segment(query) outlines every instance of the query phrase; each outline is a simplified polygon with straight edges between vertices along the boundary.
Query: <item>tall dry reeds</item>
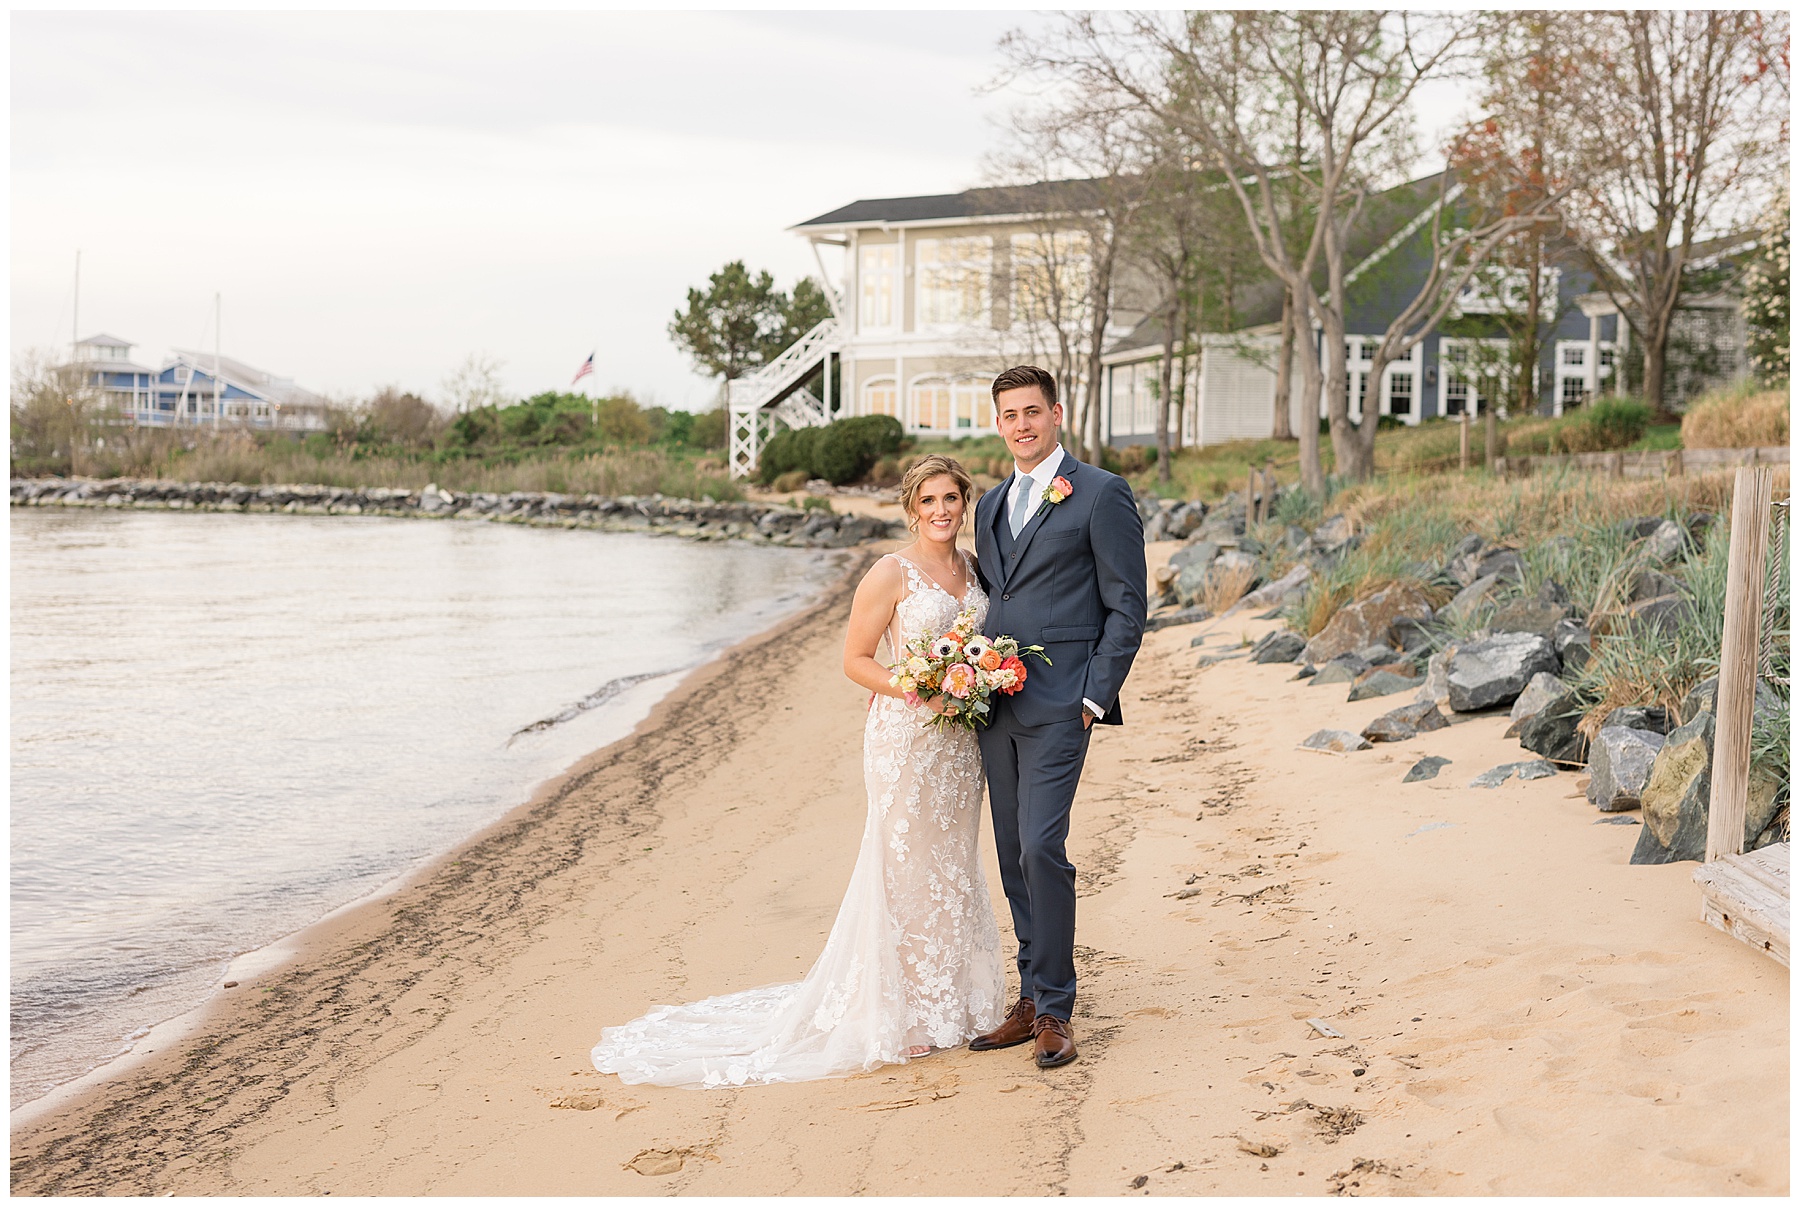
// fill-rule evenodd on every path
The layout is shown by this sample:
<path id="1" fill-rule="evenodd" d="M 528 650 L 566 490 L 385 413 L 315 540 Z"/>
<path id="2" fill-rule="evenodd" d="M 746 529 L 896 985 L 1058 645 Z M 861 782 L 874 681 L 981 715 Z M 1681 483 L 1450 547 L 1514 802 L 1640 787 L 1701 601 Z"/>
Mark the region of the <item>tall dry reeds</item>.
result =
<path id="1" fill-rule="evenodd" d="M 1735 448 L 1782 446 L 1789 442 L 1789 405 L 1787 389 L 1763 389 L 1747 383 L 1705 395 L 1691 405 L 1681 424 L 1682 443 L 1685 448 Z"/>

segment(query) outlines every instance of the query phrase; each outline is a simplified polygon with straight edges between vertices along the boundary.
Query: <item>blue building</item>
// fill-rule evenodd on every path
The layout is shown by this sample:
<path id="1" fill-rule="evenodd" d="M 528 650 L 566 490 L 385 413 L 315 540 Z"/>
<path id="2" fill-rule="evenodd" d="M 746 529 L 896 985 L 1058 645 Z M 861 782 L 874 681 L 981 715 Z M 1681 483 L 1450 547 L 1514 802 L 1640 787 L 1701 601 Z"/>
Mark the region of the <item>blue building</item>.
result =
<path id="1" fill-rule="evenodd" d="M 129 356 L 133 345 L 117 337 L 101 334 L 76 342 L 76 363 L 84 384 L 100 393 L 104 411 L 120 423 L 142 426 L 227 427 L 304 432 L 325 430 L 327 400 L 293 382 L 232 359 L 199 352 L 175 350 L 160 370 L 134 363 Z"/>

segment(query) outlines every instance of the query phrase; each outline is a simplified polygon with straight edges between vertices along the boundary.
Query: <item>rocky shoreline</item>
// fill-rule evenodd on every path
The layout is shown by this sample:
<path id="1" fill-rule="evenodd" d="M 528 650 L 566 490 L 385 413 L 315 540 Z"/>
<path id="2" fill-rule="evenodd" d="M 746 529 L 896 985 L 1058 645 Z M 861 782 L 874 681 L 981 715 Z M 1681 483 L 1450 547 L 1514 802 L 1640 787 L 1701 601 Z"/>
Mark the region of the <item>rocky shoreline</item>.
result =
<path id="1" fill-rule="evenodd" d="M 301 484 L 253 485 L 126 479 L 49 479 L 13 479 L 10 498 L 13 506 L 121 508 L 474 520 L 543 526 L 672 535 L 695 540 L 743 540 L 786 547 L 843 548 L 904 535 L 900 525 L 874 517 L 773 504 L 672 498 L 659 495 L 610 497 L 539 492 L 453 492 L 429 485 L 422 489 L 343 487 Z"/>

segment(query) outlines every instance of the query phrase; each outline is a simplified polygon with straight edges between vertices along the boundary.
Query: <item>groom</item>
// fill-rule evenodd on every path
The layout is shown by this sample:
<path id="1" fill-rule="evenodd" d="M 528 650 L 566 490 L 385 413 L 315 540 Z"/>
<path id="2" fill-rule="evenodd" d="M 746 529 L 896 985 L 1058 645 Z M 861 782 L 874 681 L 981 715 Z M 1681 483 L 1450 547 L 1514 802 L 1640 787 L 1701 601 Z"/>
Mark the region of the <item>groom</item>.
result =
<path id="1" fill-rule="evenodd" d="M 1072 806 L 1093 723 L 1120 724 L 1119 693 L 1142 639 L 1147 605 L 1143 528 L 1130 488 L 1120 477 L 1072 458 L 1057 441 L 1064 414 L 1053 375 L 1036 366 L 1019 366 L 1002 372 L 991 385 L 998 430 L 1014 456 L 1015 474 L 980 498 L 974 518 L 980 580 L 991 598 L 985 632 L 1043 646 L 1050 663 L 1032 659 L 1024 689 L 999 701 L 995 715 L 980 735 L 1002 881 L 1014 921 L 1022 997 L 999 1028 L 970 1042 L 971 1050 L 984 1051 L 1033 1041 L 1037 1066 L 1047 1068 L 1069 1063 L 1077 1055 L 1069 1027 L 1077 985 L 1074 965 L 1075 873 L 1064 852 Z"/>

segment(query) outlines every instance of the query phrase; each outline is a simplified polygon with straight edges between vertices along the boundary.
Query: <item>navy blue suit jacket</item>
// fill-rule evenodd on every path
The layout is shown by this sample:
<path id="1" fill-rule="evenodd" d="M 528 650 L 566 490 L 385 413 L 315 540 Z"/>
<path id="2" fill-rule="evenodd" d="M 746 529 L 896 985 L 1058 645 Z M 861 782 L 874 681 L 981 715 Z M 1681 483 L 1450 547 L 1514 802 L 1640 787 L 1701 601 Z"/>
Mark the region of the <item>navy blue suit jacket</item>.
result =
<path id="1" fill-rule="evenodd" d="M 1012 477 L 985 493 L 976 505 L 975 534 L 979 578 L 990 599 L 985 631 L 989 636 L 1010 635 L 1025 645 L 1042 644 L 1052 665 L 1027 658 L 1028 679 L 1022 691 L 999 702 L 1022 725 L 1039 725 L 1081 717 L 1085 697 L 1106 710 L 1102 723 L 1121 724 L 1118 695 L 1141 643 L 1147 610 L 1143 525 L 1129 486 L 1121 477 L 1074 459 L 1066 452 L 1058 472 L 1072 487 L 1069 497 L 1057 504 L 1042 503 L 1021 531 L 1010 559 L 1002 556 L 998 525 L 1006 522 L 1006 499 Z"/>

